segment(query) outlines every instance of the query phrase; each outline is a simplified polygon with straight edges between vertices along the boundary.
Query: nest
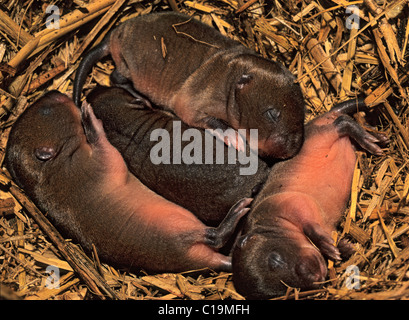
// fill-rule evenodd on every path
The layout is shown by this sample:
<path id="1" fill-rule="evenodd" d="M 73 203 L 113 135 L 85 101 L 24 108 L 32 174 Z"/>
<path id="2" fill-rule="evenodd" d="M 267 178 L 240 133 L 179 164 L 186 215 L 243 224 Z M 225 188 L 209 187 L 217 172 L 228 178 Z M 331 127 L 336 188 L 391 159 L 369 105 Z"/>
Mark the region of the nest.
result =
<path id="1" fill-rule="evenodd" d="M 107 32 L 123 20 L 156 11 L 177 10 L 196 17 L 268 58 L 285 64 L 297 78 L 304 94 L 307 110 L 307 120 L 327 111 L 336 103 L 363 94 L 371 108 L 367 122 L 389 136 L 391 141 L 381 157 L 359 152 L 353 182 L 350 202 L 334 237 L 346 236 L 354 245 L 357 252 L 346 261 L 328 263 L 329 278 L 320 289 L 305 292 L 290 287 L 281 299 L 404 299 L 409 297 L 409 218 L 408 195 L 409 187 L 407 150 L 409 146 L 408 122 L 407 57 L 409 33 L 408 5 L 406 0 L 389 2 L 381 0 L 347 1 L 315 0 L 265 1 L 261 0 L 171 1 L 106 0 L 91 2 L 78 0 L 68 1 L 42 1 L 6 0 L 0 6 L 0 131 L 0 158 L 3 163 L 8 134 L 14 121 L 25 108 L 47 90 L 56 89 L 71 95 L 74 73 L 83 54 L 102 39 Z M 6 169 L 2 166 L 0 178 L 0 297 L 4 299 L 150 299 L 191 299 L 195 300 L 244 299 L 234 289 L 231 274 L 209 270 L 197 270 L 176 274 L 132 274 L 99 262 L 97 255 L 86 256 L 81 248 L 67 239 L 63 239 L 46 218 L 8 177 Z M 109 75 L 113 68 L 112 60 L 97 63 L 84 89 L 89 90 L 97 84 L 109 84 Z M 47 29 L 48 24 L 57 22 L 48 18 L 60 14 L 59 29 Z M 358 115 L 357 121 L 364 121 L 362 115 Z"/>

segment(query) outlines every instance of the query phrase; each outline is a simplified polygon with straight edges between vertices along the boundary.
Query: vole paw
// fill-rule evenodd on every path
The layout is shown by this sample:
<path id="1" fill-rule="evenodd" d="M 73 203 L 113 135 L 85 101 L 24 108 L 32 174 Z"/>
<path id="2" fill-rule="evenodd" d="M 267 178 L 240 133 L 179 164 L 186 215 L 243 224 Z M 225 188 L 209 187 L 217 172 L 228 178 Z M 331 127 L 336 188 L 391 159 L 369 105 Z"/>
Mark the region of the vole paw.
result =
<path id="1" fill-rule="evenodd" d="M 380 142 L 380 141 L 377 136 L 367 132 L 365 132 L 365 136 L 364 134 L 359 141 L 357 141 L 362 147 L 373 154 L 378 155 L 382 155 L 383 152 L 381 148 L 376 144 Z"/>
<path id="2" fill-rule="evenodd" d="M 247 207 L 252 203 L 253 199 L 254 198 L 243 198 L 234 204 L 229 211 L 229 212 L 234 211 L 234 212 L 238 212 Z"/>
<path id="3" fill-rule="evenodd" d="M 341 136 L 346 135 L 353 139 L 364 149 L 376 155 L 382 155 L 382 149 L 377 144 L 385 144 L 390 141 L 387 136 L 381 133 L 377 132 L 367 132 L 366 130 L 350 117 L 346 115 L 341 115 L 334 121 L 334 125 L 338 128 L 338 132 Z"/>
<path id="4" fill-rule="evenodd" d="M 207 228 L 205 239 L 205 243 L 212 247 L 217 249 L 222 247 L 229 239 L 234 232 L 236 226 L 239 221 L 243 216 L 247 214 L 250 209 L 248 207 L 254 199 L 251 198 L 243 198 L 237 202 L 233 205 L 224 219 L 217 228 Z"/>
<path id="5" fill-rule="evenodd" d="M 333 260 L 341 260 L 341 255 L 339 249 L 334 245 L 334 241 L 330 235 L 325 231 L 321 227 L 319 224 L 309 224 L 303 228 L 305 234 L 320 251 L 323 255 Z"/>
<path id="6" fill-rule="evenodd" d="M 352 243 L 345 239 L 341 239 L 338 243 L 337 247 L 341 253 L 342 257 L 347 258 L 348 258 L 353 254 L 356 252 L 354 245 Z"/>
<path id="7" fill-rule="evenodd" d="M 131 102 L 133 110 L 134 109 L 153 109 L 152 105 L 151 105 L 150 101 L 140 96 L 138 97 L 134 97 L 134 98 Z"/>
<path id="8" fill-rule="evenodd" d="M 90 144 L 95 144 L 101 137 L 105 135 L 105 134 L 101 120 L 97 119 L 90 104 L 85 100 L 84 100 L 81 107 L 81 116 L 82 122 L 87 139 Z"/>
<path id="9" fill-rule="evenodd" d="M 245 152 L 245 146 L 246 144 L 244 139 L 238 132 L 233 129 L 230 128 L 224 131 L 220 129 L 208 129 L 208 132 L 215 136 L 217 138 L 224 142 L 228 147 L 232 147 L 239 151 L 240 152 Z"/>

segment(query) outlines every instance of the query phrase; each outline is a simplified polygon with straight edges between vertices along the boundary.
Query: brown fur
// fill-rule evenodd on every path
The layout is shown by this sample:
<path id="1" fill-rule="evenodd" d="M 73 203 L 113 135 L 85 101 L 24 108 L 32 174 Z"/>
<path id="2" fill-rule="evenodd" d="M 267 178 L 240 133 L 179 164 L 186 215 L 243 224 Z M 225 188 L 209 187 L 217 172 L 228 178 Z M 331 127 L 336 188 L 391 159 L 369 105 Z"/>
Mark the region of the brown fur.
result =
<path id="1" fill-rule="evenodd" d="M 74 85 L 74 101 L 79 105 L 81 90 L 87 74 L 94 63 L 102 57 L 111 54 L 116 66 L 113 78 L 117 84 L 123 85 L 130 81 L 132 88 L 155 104 L 174 113 L 189 126 L 214 129 L 258 129 L 258 149 L 261 156 L 269 159 L 290 157 L 296 154 L 302 145 L 303 137 L 304 105 L 302 94 L 291 73 L 280 64 L 264 58 L 238 43 L 222 35 L 213 28 L 185 15 L 167 12 L 140 16 L 127 21 L 111 32 L 102 43 L 87 54 L 78 69 Z M 235 137 L 229 137 L 229 142 L 239 150 L 245 141 L 235 141 Z"/>
<path id="2" fill-rule="evenodd" d="M 215 164 L 215 155 L 211 164 L 186 164 L 182 162 L 178 164 L 153 164 L 150 158 L 150 152 L 157 141 L 150 141 L 151 133 L 157 129 L 166 129 L 173 138 L 173 121 L 180 121 L 179 119 L 164 112 L 138 108 L 135 104 L 133 96 L 123 89 L 114 87 L 97 87 L 85 99 L 91 104 L 96 115 L 104 123 L 104 127 L 108 140 L 122 155 L 129 169 L 143 184 L 172 202 L 176 203 L 192 212 L 202 221 L 209 225 L 218 225 L 224 218 L 229 209 L 240 199 L 246 197 L 251 197 L 253 187 L 264 182 L 268 176 L 269 168 L 266 163 L 259 158 L 255 158 L 257 169 L 254 175 L 240 175 L 240 168 L 248 167 L 248 164 L 240 164 L 237 159 L 234 164 L 228 164 L 228 156 L 229 148 L 217 139 L 210 137 L 213 144 L 213 155 L 217 152 L 216 147 L 224 152 L 223 164 Z M 200 134 L 203 163 L 205 158 L 205 152 L 204 143 L 206 134 L 204 130 L 197 130 Z M 181 134 L 191 128 L 181 122 Z M 183 140 L 181 147 L 185 147 L 192 142 Z M 171 139 L 171 154 L 173 154 L 173 140 Z"/>

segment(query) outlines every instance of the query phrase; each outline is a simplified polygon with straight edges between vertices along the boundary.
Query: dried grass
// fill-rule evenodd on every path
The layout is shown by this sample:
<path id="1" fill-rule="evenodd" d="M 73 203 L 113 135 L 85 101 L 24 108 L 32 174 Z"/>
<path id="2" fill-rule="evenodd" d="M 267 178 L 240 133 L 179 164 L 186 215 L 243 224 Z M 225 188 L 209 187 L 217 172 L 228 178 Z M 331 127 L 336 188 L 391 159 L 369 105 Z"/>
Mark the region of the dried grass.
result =
<path id="1" fill-rule="evenodd" d="M 204 1 L 122 1 L 106 0 L 93 3 L 78 1 L 55 1 L 62 15 L 59 30 L 45 29 L 46 8 L 52 1 L 41 2 L 18 0 L 2 1 L 0 9 L 0 131 L 0 160 L 4 159 L 4 151 L 10 126 L 20 113 L 45 90 L 54 89 L 71 93 L 73 75 L 81 55 L 104 36 L 116 23 L 133 16 L 161 10 L 177 10 L 200 17 L 204 22 L 213 23 L 223 33 L 238 40 L 269 58 L 285 63 L 296 76 L 303 90 L 308 110 L 308 119 L 326 111 L 335 103 L 362 93 L 367 96 L 366 102 L 374 105 L 368 121 L 390 136 L 391 142 L 380 158 L 359 152 L 352 189 L 350 204 L 345 212 L 336 237 L 344 234 L 356 247 L 357 253 L 342 263 L 329 263 L 330 279 L 318 290 L 302 292 L 290 287 L 285 296 L 278 299 L 407 299 L 409 295 L 409 195 L 408 159 L 409 135 L 408 131 L 407 46 L 409 36 L 408 1 L 401 0 L 385 3 L 381 0 L 348 1 L 273 1 L 236 1 L 232 0 Z M 177 274 L 146 275 L 123 272 L 101 263 L 95 255 L 90 259 L 84 256 L 81 249 L 59 235 L 35 207 L 6 177 L 7 173 L 2 169 L 0 183 L 0 299 L 88 299 L 97 297 L 115 299 L 209 299 L 243 299 L 234 289 L 231 274 L 200 270 Z M 97 65 L 86 87 L 91 89 L 96 83 L 107 84 L 112 67 L 110 60 Z M 56 265 L 61 275 L 59 288 L 50 289 L 48 268 Z M 358 267 L 360 288 L 347 289 L 351 264 Z M 359 16 L 359 28 L 349 30 L 345 23 Z M 353 16 L 345 8 L 352 3 L 362 9 Z"/>

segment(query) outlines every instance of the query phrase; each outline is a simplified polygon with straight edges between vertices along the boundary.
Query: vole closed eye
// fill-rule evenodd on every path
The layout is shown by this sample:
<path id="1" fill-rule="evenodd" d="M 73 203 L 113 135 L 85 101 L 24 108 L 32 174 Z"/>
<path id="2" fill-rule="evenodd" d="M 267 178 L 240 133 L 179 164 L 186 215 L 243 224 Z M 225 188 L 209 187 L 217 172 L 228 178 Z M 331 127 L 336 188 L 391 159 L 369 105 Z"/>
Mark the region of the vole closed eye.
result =
<path id="1" fill-rule="evenodd" d="M 271 108 L 266 111 L 265 110 L 264 114 L 263 114 L 266 119 L 271 122 L 276 122 L 278 121 L 281 114 L 281 111 L 274 108 Z"/>

